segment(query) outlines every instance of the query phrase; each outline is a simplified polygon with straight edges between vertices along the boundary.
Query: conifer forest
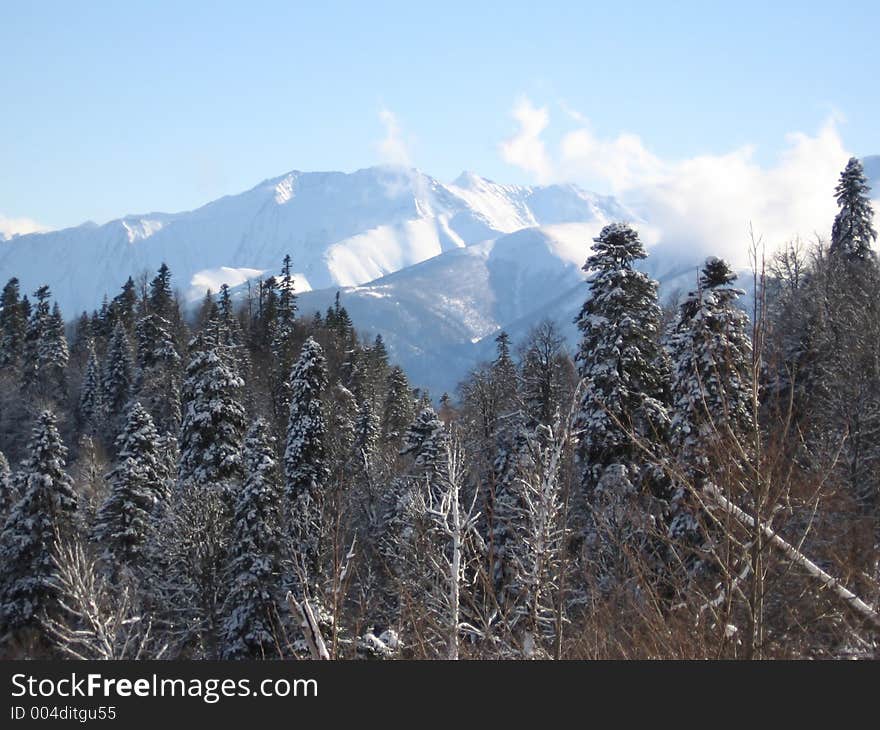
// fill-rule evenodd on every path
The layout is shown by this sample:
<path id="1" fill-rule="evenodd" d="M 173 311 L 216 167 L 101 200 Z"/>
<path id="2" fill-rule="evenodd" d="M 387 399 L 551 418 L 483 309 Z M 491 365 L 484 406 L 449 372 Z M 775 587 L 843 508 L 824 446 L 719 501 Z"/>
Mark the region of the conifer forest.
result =
<path id="1" fill-rule="evenodd" d="M 396 364 L 381 336 L 365 336 L 339 296 L 327 311 L 305 311 L 298 299 L 289 256 L 269 275 L 208 294 L 199 306 L 184 306 L 169 266 L 131 276 L 93 312 L 61 312 L 48 286 L 24 292 L 14 271 L 4 271 L 0 315 L 0 648 L 2 658 L 141 659 L 511 659 L 878 658 L 880 650 L 880 276 L 868 183 L 858 158 L 840 173 L 830 240 L 744 241 L 753 266 L 745 272 L 711 256 L 692 277 L 692 288 L 663 297 L 641 263 L 649 254 L 635 225 L 617 221 L 583 244 L 585 281 L 577 347 L 570 347 L 556 322 L 547 318 L 520 341 L 498 332 L 494 358 L 473 369 L 453 393 L 426 392 Z"/>

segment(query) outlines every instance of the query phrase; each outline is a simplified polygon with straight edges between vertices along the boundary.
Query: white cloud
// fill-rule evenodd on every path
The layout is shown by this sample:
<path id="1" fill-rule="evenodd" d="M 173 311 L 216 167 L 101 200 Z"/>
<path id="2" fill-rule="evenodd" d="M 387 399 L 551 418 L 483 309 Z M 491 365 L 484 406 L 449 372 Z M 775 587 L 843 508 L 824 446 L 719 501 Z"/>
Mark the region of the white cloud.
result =
<path id="1" fill-rule="evenodd" d="M 37 232 L 43 232 L 51 229 L 29 218 L 10 218 L 0 213 L 0 239 L 8 239 L 15 235 L 22 235 Z"/>
<path id="2" fill-rule="evenodd" d="M 541 135 L 549 124 L 549 114 L 546 107 L 536 108 L 527 97 L 522 97 L 515 105 L 512 114 L 518 123 L 519 129 L 515 135 L 501 143 L 499 147 L 502 158 L 508 163 L 526 170 L 533 175 L 539 183 L 549 182 L 553 175 L 553 167 Z"/>
<path id="3" fill-rule="evenodd" d="M 385 164 L 408 167 L 412 165 L 412 158 L 409 142 L 404 138 L 399 120 L 393 112 L 386 108 L 382 108 L 378 114 L 385 130 L 385 136 L 378 144 L 378 150 L 381 159 Z"/>
<path id="4" fill-rule="evenodd" d="M 829 119 L 816 134 L 794 133 L 786 136 L 784 150 L 772 164 L 760 164 L 751 145 L 735 149 L 723 154 L 703 155 L 677 160 L 662 159 L 648 149 L 638 135 L 626 132 L 610 138 L 598 137 L 581 114 L 564 108 L 565 115 L 579 126 L 564 134 L 552 155 L 541 136 L 551 123 L 547 109 L 538 109 L 525 97 L 514 105 L 513 116 L 520 124 L 519 135 L 501 144 L 502 158 L 528 172 L 539 182 L 577 182 L 615 195 L 637 215 L 660 230 L 661 244 L 688 254 L 705 255 L 710 253 L 727 257 L 737 265 L 745 265 L 749 224 L 763 237 L 769 251 L 796 235 L 809 238 L 816 233 L 827 236 L 836 211 L 833 188 L 850 154 L 845 148 L 836 125 L 837 116 Z"/>

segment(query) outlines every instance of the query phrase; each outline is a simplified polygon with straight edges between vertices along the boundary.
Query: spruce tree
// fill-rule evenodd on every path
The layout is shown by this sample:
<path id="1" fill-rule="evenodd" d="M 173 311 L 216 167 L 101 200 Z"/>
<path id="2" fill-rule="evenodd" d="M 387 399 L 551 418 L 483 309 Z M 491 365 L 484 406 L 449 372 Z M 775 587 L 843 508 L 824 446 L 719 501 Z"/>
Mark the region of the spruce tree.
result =
<path id="1" fill-rule="evenodd" d="M 136 287 L 132 277 L 129 277 L 123 286 L 121 292 L 109 304 L 105 317 L 108 333 L 112 331 L 117 325 L 121 325 L 126 332 L 131 332 L 134 325 L 135 312 L 137 304 L 137 296 Z"/>
<path id="2" fill-rule="evenodd" d="M 0 294 L 0 371 L 13 368 L 19 365 L 24 351 L 24 345 L 27 326 L 27 315 L 20 297 L 19 280 L 13 277 L 6 284 Z"/>
<path id="3" fill-rule="evenodd" d="M 176 307 L 171 286 L 171 273 L 169 268 L 163 261 L 156 275 L 152 280 L 149 287 L 148 304 L 149 312 L 171 322 Z"/>
<path id="4" fill-rule="evenodd" d="M 163 433 L 176 434 L 180 428 L 181 416 L 180 389 L 180 358 L 175 345 L 171 323 L 157 311 L 153 311 L 140 318 L 136 325 L 138 375 L 138 396 L 153 417 L 157 427 Z"/>
<path id="5" fill-rule="evenodd" d="M 393 366 L 388 374 L 386 386 L 386 396 L 382 416 L 381 428 L 383 439 L 399 439 L 403 434 L 414 416 L 414 404 L 413 397 L 409 382 L 403 370 L 398 366 Z"/>
<path id="6" fill-rule="evenodd" d="M 0 451 L 0 524 L 4 523 L 18 497 L 13 487 L 13 478 L 9 464 L 4 454 Z"/>
<path id="7" fill-rule="evenodd" d="M 37 303 L 32 312 L 26 329 L 23 374 L 25 386 L 33 395 L 58 402 L 63 399 L 65 392 L 65 372 L 69 356 L 63 321 L 57 305 L 50 307 L 51 293 L 48 286 L 42 286 L 36 291 Z"/>
<path id="8" fill-rule="evenodd" d="M 840 177 L 835 193 L 839 209 L 833 224 L 830 250 L 832 254 L 839 253 L 851 260 L 855 259 L 866 260 L 873 256 L 872 247 L 877 237 L 877 233 L 873 226 L 873 210 L 869 195 L 870 188 L 864 173 L 862 163 L 854 156 L 848 162 Z"/>
<path id="9" fill-rule="evenodd" d="M 590 293 L 576 322 L 582 336 L 576 359 L 583 386 L 579 409 L 574 422 L 580 433 L 580 452 L 588 490 L 598 484 L 605 469 L 612 464 L 621 464 L 637 473 L 641 467 L 642 457 L 631 436 L 653 438 L 667 417 L 661 399 L 664 375 L 659 338 L 661 312 L 657 300 L 657 283 L 633 267 L 636 262 L 647 257 L 636 231 L 628 225 L 616 223 L 605 227 L 594 241 L 593 252 L 583 269 L 591 273 L 589 284 Z"/>
<path id="10" fill-rule="evenodd" d="M 402 455 L 411 455 L 418 470 L 431 475 L 441 473 L 445 466 L 448 435 L 444 425 L 431 406 L 427 405 L 421 411 L 407 430 L 403 438 Z"/>
<path id="11" fill-rule="evenodd" d="M 104 411 L 103 406 L 103 397 L 100 370 L 93 342 L 87 344 L 88 358 L 79 396 L 76 413 L 78 428 L 83 432 L 93 434 L 97 428 Z"/>
<path id="12" fill-rule="evenodd" d="M 27 459 L 23 462 L 21 472 L 22 493 L 6 521 L 0 537 L 0 631 L 36 625 L 43 613 L 54 609 L 56 568 L 53 557 L 60 540 L 74 533 L 77 501 L 71 478 L 65 471 L 66 448 L 62 444 L 53 412 L 46 410 L 41 413 L 33 431 Z"/>
<path id="13" fill-rule="evenodd" d="M 106 562 L 116 570 L 121 564 L 134 568 L 152 532 L 152 517 L 157 504 L 166 500 L 169 495 L 169 475 L 160 450 L 162 444 L 149 413 L 136 401 L 130 408 L 125 426 L 117 441 L 118 453 L 115 467 L 107 476 L 110 493 L 98 512 L 93 538 L 104 546 Z"/>
<path id="14" fill-rule="evenodd" d="M 271 376 L 273 405 L 277 414 L 287 414 L 290 404 L 289 376 L 296 357 L 295 320 L 297 301 L 291 269 L 291 259 L 288 254 L 283 260 L 281 277 L 276 282 L 278 294 L 271 304 L 273 318 L 270 325 L 271 349 L 273 360 Z"/>
<path id="15" fill-rule="evenodd" d="M 228 570 L 229 593 L 226 599 L 225 610 L 223 659 L 257 659 L 266 658 L 276 653 L 276 634 L 272 626 L 278 614 L 279 556 L 281 541 L 279 506 L 281 494 L 276 462 L 274 440 L 266 423 L 260 418 L 249 429 L 245 442 L 245 482 L 235 501 Z"/>
<path id="16" fill-rule="evenodd" d="M 110 429 L 110 435 L 115 438 L 117 430 L 117 422 L 124 416 L 131 396 L 134 382 L 134 365 L 129 341 L 123 322 L 117 322 L 114 326 L 105 357 L 102 375 L 102 397 L 105 408 L 111 422 Z"/>
<path id="17" fill-rule="evenodd" d="M 245 474 L 241 450 L 246 427 L 245 410 L 239 399 L 244 382 L 237 371 L 234 356 L 220 343 L 219 326 L 216 320 L 211 320 L 190 345 L 191 354 L 183 387 L 183 417 L 180 439 L 180 460 L 178 478 L 181 485 L 191 484 L 218 489 L 232 499 L 232 490 L 238 485 Z"/>
<path id="18" fill-rule="evenodd" d="M 634 267 L 646 254 L 636 231 L 627 224 L 616 223 L 605 226 L 594 241 L 593 250 L 583 269 L 589 273 L 589 295 L 576 322 L 582 336 L 576 359 L 583 386 L 574 425 L 579 435 L 579 455 L 588 510 L 586 529 L 591 558 L 596 562 L 601 580 L 622 578 L 622 544 L 634 548 L 650 520 L 648 500 L 652 485 L 647 480 L 649 469 L 646 457 L 635 440 L 659 441 L 668 419 L 661 399 L 665 375 L 659 337 L 661 313 L 657 298 L 657 283 Z"/>
<path id="19" fill-rule="evenodd" d="M 311 577 L 318 573 L 321 530 L 321 509 L 329 471 L 326 459 L 326 422 L 321 401 L 322 395 L 327 384 L 326 363 L 322 348 L 313 338 L 309 338 L 303 346 L 298 360 L 291 373 L 290 380 L 291 401 L 286 444 L 284 455 L 285 489 L 291 510 L 291 527 L 298 551 Z"/>
<path id="20" fill-rule="evenodd" d="M 671 435 L 672 443 L 686 469 L 691 488 L 701 488 L 703 480 L 716 478 L 715 470 L 726 462 L 732 444 L 737 443 L 733 451 L 749 453 L 753 429 L 752 352 L 747 316 L 737 305 L 737 301 L 745 292 L 732 286 L 736 276 L 725 261 L 710 256 L 701 271 L 699 288 L 689 294 L 681 304 L 678 317 L 667 336 L 667 346 L 672 364 L 672 406 Z M 699 521 L 693 498 L 685 486 L 679 484 L 673 497 L 670 530 L 673 537 L 700 541 Z"/>

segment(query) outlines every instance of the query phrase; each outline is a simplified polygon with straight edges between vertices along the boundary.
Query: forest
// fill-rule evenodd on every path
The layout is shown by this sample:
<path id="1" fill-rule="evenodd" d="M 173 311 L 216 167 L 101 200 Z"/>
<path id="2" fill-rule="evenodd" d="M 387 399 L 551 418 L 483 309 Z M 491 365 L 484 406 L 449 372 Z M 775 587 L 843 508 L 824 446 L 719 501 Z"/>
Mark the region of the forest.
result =
<path id="1" fill-rule="evenodd" d="M 326 312 L 300 312 L 288 256 L 277 274 L 207 295 L 199 307 L 185 307 L 168 267 L 129 278 L 98 310 L 67 320 L 45 285 L 29 295 L 10 277 L 0 296 L 0 652 L 3 658 L 144 659 L 497 659 L 878 658 L 880 629 L 880 274 L 868 185 L 855 157 L 840 175 L 830 238 L 784 243 L 743 240 L 753 266 L 746 274 L 711 256 L 695 274 L 693 290 L 661 300 L 657 283 L 638 268 L 647 254 L 634 225 L 610 222 L 584 251 L 586 278 L 577 349 L 571 351 L 554 322 L 544 321 L 519 343 L 500 332 L 494 359 L 474 369 L 454 393 L 426 393 L 392 362 L 381 336 L 363 337 L 339 298 Z"/>

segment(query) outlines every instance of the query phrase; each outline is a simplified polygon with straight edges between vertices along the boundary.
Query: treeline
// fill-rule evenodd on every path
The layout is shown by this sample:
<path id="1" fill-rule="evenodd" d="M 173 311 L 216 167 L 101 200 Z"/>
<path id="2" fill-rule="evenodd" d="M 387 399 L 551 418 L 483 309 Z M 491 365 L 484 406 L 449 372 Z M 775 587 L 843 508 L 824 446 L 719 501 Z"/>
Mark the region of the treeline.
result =
<path id="1" fill-rule="evenodd" d="M 126 282 L 118 296 L 66 328 L 46 286 L 30 301 L 11 278 L 0 298 L 0 451 L 0 579 L 0 653 L 6 657 L 182 658 L 542 658 L 873 656 L 876 652 L 880 590 L 880 281 L 867 183 L 855 158 L 841 175 L 831 241 L 788 245 L 768 260 L 752 245 L 754 297 L 747 303 L 727 262 L 710 257 L 688 296 L 661 306 L 657 283 L 636 267 L 647 255 L 634 228 L 621 222 L 606 226 L 593 242 L 577 352 L 570 353 L 555 324 L 545 321 L 515 346 L 500 332 L 495 359 L 474 370 L 455 393 L 434 402 L 389 361 L 383 340 L 360 337 L 339 298 L 325 313 L 300 313 L 288 256 L 278 276 L 253 282 L 235 297 L 226 286 L 186 317 L 167 268 Z"/>

